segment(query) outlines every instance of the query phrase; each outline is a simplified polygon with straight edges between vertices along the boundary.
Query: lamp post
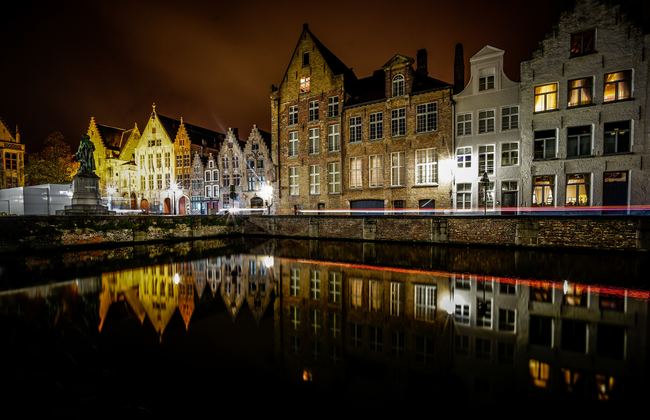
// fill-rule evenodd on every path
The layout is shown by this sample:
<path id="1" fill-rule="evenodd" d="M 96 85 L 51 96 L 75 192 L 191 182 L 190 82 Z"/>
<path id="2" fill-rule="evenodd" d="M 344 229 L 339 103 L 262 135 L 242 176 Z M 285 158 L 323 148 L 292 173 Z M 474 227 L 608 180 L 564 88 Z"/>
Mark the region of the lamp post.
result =
<path id="1" fill-rule="evenodd" d="M 108 210 L 112 210 L 112 195 L 116 193 L 116 187 L 111 185 L 112 186 L 107 186 L 106 190 L 108 195 Z"/>
<path id="2" fill-rule="evenodd" d="M 179 186 L 177 182 L 175 181 L 170 184 L 170 190 L 172 194 L 172 198 L 173 202 L 172 207 L 172 214 L 175 215 L 176 213 L 176 204 L 175 195 L 178 190 L 179 190 Z"/>
<path id="3" fill-rule="evenodd" d="M 490 181 L 488 175 L 489 174 L 485 171 L 479 181 L 479 184 L 483 186 L 484 204 L 484 217 L 487 213 L 487 189 Z"/>

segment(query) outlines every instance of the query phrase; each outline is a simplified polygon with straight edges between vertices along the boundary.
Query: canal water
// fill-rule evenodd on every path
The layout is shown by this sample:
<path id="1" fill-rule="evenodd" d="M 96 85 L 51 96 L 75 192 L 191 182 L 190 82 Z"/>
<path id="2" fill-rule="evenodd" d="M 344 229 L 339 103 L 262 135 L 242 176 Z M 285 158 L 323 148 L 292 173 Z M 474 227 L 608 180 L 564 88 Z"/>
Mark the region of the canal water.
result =
<path id="1" fill-rule="evenodd" d="M 154 414 L 264 410 L 271 405 L 327 409 L 351 405 L 372 409 L 407 407 L 427 411 L 437 404 L 489 407 L 547 407 L 588 402 L 590 408 L 643 405 L 648 389 L 649 288 L 647 255 L 642 254 L 524 251 L 327 241 L 207 241 L 0 258 L 1 406 L 6 413 L 18 408 L 21 418 L 29 414 L 75 415 Z"/>

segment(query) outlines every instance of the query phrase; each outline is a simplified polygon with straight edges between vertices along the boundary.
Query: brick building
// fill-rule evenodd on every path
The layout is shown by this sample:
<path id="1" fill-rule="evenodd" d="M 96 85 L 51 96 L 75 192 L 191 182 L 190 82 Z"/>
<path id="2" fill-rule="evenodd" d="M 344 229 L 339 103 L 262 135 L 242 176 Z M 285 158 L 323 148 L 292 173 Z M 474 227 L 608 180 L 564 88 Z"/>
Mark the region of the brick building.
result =
<path id="1" fill-rule="evenodd" d="M 394 208 L 414 207 L 430 208 L 451 206 L 451 192 L 453 144 L 452 123 L 452 85 L 427 76 L 427 51 L 418 50 L 416 68 L 412 58 L 397 54 L 371 76 L 361 79 L 318 40 L 305 24 L 281 84 L 273 89 L 271 98 L 273 159 L 279 170 L 278 189 L 279 210 L 287 212 L 297 207 L 304 209 L 331 208 Z"/>
<path id="2" fill-rule="evenodd" d="M 643 161 L 648 159 L 647 118 L 648 61 L 645 57 L 649 37 L 621 11 L 620 7 L 593 0 L 577 1 L 573 10 L 563 13 L 553 32 L 544 39 L 532 59 L 521 64 L 521 91 L 522 163 L 521 170 L 524 205 L 543 206 L 573 206 L 647 204 L 650 173 Z"/>

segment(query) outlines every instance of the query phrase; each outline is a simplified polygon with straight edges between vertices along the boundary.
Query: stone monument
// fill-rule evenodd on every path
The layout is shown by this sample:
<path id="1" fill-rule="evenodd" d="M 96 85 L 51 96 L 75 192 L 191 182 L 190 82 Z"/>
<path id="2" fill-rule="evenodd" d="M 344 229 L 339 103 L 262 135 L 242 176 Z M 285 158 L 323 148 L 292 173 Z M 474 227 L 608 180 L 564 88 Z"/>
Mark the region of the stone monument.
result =
<path id="1" fill-rule="evenodd" d="M 94 173 L 95 167 L 93 153 L 95 148 L 89 137 L 86 135 L 83 135 L 78 150 L 74 157 L 81 164 L 77 173 L 73 178 L 72 187 L 73 192 L 72 201 L 72 205 L 66 207 L 61 213 L 67 215 L 103 215 L 114 214 L 114 212 L 108 211 L 106 206 L 101 204 L 99 188 L 99 177 Z"/>

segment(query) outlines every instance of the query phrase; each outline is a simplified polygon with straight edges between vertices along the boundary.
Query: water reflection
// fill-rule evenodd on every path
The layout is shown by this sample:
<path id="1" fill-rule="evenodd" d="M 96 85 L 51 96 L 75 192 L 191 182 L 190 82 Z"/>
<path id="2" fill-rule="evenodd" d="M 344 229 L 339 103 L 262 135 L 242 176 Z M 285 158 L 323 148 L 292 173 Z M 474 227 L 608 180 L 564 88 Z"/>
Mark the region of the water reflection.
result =
<path id="1" fill-rule="evenodd" d="M 93 346 L 108 346 L 114 335 L 105 336 L 107 328 L 128 330 L 137 323 L 141 331 L 155 331 L 159 347 L 169 340 L 175 343 L 164 351 L 198 355 L 208 353 L 211 360 L 232 352 L 212 344 L 215 339 L 235 343 L 242 317 L 252 317 L 258 328 L 241 333 L 264 338 L 270 350 L 250 343 L 243 346 L 247 358 L 273 359 L 277 395 L 297 382 L 335 392 L 346 389 L 347 397 L 390 394 L 407 400 L 413 392 L 437 391 L 444 397 L 492 402 L 518 398 L 609 400 L 634 401 L 647 389 L 648 304 L 650 293 L 646 290 L 562 281 L 495 276 L 261 255 L 236 254 L 108 272 L 94 278 L 0 293 L 0 325 L 21 318 L 20 327 L 29 330 L 26 314 L 29 319 L 68 316 L 73 323 L 96 326 L 95 331 L 83 330 Z M 185 349 L 174 339 L 177 328 L 196 339 Z M 228 329 L 212 315 L 224 311 L 236 330 Z M 146 347 L 133 338 L 128 351 L 147 353 Z M 45 301 L 56 310 L 37 311 L 37 302 Z M 126 304 L 131 317 L 117 316 Z M 60 321 L 47 323 L 50 329 L 59 328 Z M 203 371 L 197 366 L 193 376 L 200 378 Z M 10 345 L 21 347 L 18 337 Z M 183 323 L 170 322 L 179 316 Z"/>

